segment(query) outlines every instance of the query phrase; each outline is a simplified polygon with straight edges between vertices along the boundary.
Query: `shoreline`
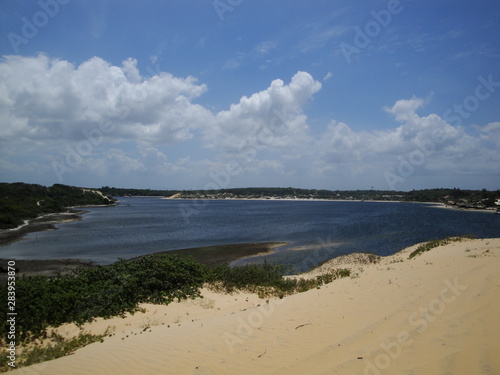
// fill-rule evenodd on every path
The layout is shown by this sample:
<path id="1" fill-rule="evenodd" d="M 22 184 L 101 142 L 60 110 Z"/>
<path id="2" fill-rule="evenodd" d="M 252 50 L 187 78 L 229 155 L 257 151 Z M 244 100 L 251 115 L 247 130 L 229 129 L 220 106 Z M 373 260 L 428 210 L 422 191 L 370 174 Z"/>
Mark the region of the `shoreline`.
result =
<path id="1" fill-rule="evenodd" d="M 21 240 L 24 235 L 34 232 L 56 229 L 56 225 L 61 223 L 70 222 L 81 220 L 81 216 L 88 211 L 71 209 L 70 211 L 64 212 L 43 214 L 35 218 L 24 220 L 24 223 L 15 228 L 5 229 L 0 229 L 0 245 L 7 245 L 18 240 Z"/>
<path id="2" fill-rule="evenodd" d="M 199 263 L 211 267 L 217 266 L 225 263 L 230 264 L 239 260 L 249 259 L 272 254 L 274 253 L 276 248 L 293 245 L 293 242 L 276 241 L 274 242 L 255 242 L 243 243 L 223 244 L 168 250 L 150 253 L 126 259 L 124 261 L 133 261 L 147 256 L 174 255 L 184 257 L 190 257 Z M 30 259 L 0 258 L 0 267 L 6 265 L 8 261 L 15 261 L 18 269 L 18 276 L 33 276 L 37 275 L 52 276 L 59 272 L 65 273 L 81 267 L 93 267 L 101 265 L 93 261 L 81 258 L 39 259 Z M 285 277 L 303 277 L 309 274 L 317 274 L 317 270 L 324 268 L 325 265 L 334 264 L 343 259 L 359 259 L 363 262 L 374 257 L 381 259 L 395 257 L 409 248 L 405 248 L 400 250 L 394 254 L 383 256 L 362 252 L 356 252 L 327 259 L 306 272 L 290 275 Z M 301 251 L 310 248 L 310 246 L 299 246 L 295 247 L 291 247 L 289 251 Z M 339 246 L 342 242 L 331 242 L 329 246 Z M 490 238 L 481 238 L 477 240 L 487 240 Z M 0 272 L 0 280 L 4 277 Z M 409 247 L 416 247 L 415 244 Z"/>
<path id="3" fill-rule="evenodd" d="M 290 244 L 290 242 L 253 242 L 249 243 L 224 244 L 198 247 L 173 250 L 169 250 L 146 254 L 141 256 L 128 259 L 129 262 L 146 256 L 165 255 L 175 255 L 191 257 L 196 261 L 200 263 L 211 267 L 226 263 L 231 263 L 237 260 L 272 254 L 276 248 Z"/>
<path id="4" fill-rule="evenodd" d="M 348 199 L 328 199 L 306 198 L 191 198 L 175 197 L 162 197 L 159 199 L 170 200 L 191 200 L 196 201 L 200 200 L 213 201 L 284 201 L 288 202 L 292 201 L 301 202 L 357 202 L 380 203 L 429 203 L 427 202 L 411 202 L 407 201 L 387 200 L 370 200 Z"/>
<path id="5" fill-rule="evenodd" d="M 207 266 L 211 267 L 226 263 L 230 263 L 242 259 L 265 255 L 272 254 L 276 248 L 289 244 L 289 242 L 253 242 L 251 243 L 227 244 L 164 251 L 151 253 L 128 259 L 125 261 L 133 261 L 146 256 L 169 255 L 176 255 L 186 257 L 191 257 L 196 261 Z M 5 269 L 8 261 L 15 261 L 16 265 L 15 267 L 19 269 L 18 276 L 33 276 L 37 275 L 52 276 L 58 272 L 66 272 L 83 267 L 92 267 L 97 266 L 97 263 L 83 259 L 10 259 L 0 258 L 0 265 Z M 0 273 L 0 280 L 4 274 Z"/>
<path id="6" fill-rule="evenodd" d="M 489 209 L 487 208 L 483 209 L 475 208 L 467 208 L 459 207 L 440 202 L 429 202 L 429 204 L 434 206 L 435 208 L 446 209 L 455 210 L 465 212 L 478 212 L 491 213 L 496 214 L 496 209 L 494 208 Z"/>
<path id="7" fill-rule="evenodd" d="M 83 208 L 100 207 L 112 207 L 117 205 L 116 203 L 111 205 L 88 205 L 70 206 L 66 207 L 66 211 L 47 213 L 43 214 L 31 219 L 25 219 L 23 223 L 17 227 L 14 228 L 0 229 L 0 246 L 9 244 L 21 239 L 25 234 L 48 230 L 55 230 L 57 224 L 81 220 L 82 216 L 83 215 L 88 212 Z"/>
<path id="8" fill-rule="evenodd" d="M 24 260 L 0 258 L 0 266 L 5 270 L 9 261 L 15 261 L 16 277 L 20 277 L 43 276 L 50 277 L 60 273 L 64 274 L 69 273 L 79 268 L 86 268 L 95 267 L 96 263 L 89 261 L 78 259 L 64 259 L 42 260 Z M 3 272 L 0 275 L 0 281 L 4 281 L 7 277 L 7 273 Z"/>
<path id="9" fill-rule="evenodd" d="M 159 199 L 170 200 L 177 200 L 196 201 L 200 200 L 211 201 L 277 201 L 294 202 L 292 201 L 301 202 L 348 202 L 371 203 L 398 203 L 421 204 L 432 206 L 436 208 L 441 208 L 454 209 L 459 211 L 484 212 L 495 213 L 495 208 L 488 209 L 488 208 L 483 209 L 477 208 L 464 208 L 440 202 L 403 201 L 397 200 L 376 200 L 342 199 L 316 199 L 312 198 L 308 199 L 304 198 L 191 198 L 173 197 L 175 196 L 167 197 L 164 196 Z"/>

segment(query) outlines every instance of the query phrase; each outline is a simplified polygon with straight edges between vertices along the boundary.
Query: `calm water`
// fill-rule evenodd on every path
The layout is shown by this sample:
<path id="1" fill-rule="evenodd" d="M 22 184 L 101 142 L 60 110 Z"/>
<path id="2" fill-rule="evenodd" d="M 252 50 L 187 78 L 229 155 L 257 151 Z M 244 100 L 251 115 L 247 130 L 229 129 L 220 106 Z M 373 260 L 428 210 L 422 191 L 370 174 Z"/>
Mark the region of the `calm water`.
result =
<path id="1" fill-rule="evenodd" d="M 79 221 L 57 225 L 57 230 L 32 233 L 12 244 L 0 247 L 0 258 L 36 259 L 76 258 L 92 260 L 102 264 L 108 264 L 120 258 L 129 258 L 152 252 L 218 244 L 270 241 L 292 242 L 275 253 L 266 257 L 269 262 L 281 262 L 294 265 L 298 271 L 303 271 L 333 257 L 353 252 L 367 251 L 382 255 L 389 255 L 418 242 L 449 236 L 472 234 L 482 238 L 500 237 L 500 215 L 482 212 L 467 212 L 436 208 L 425 204 L 349 202 L 297 201 L 199 201 L 167 200 L 150 198 L 123 198 L 118 206 L 89 208 Z"/>

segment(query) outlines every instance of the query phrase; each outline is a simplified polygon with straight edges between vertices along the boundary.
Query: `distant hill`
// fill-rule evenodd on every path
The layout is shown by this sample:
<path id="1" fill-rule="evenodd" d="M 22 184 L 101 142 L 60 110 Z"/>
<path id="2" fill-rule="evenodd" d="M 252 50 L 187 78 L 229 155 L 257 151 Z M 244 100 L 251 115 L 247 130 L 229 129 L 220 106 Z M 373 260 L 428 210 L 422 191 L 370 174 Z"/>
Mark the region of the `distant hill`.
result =
<path id="1" fill-rule="evenodd" d="M 470 208 L 483 209 L 495 206 L 495 201 L 500 199 L 500 190 L 492 191 L 484 190 L 465 190 L 454 188 L 445 188 L 404 191 L 382 190 L 331 190 L 270 187 L 260 187 L 206 190 L 161 190 L 139 189 L 127 189 L 104 186 L 100 190 L 106 194 L 117 196 L 163 196 L 175 199 L 306 199 L 351 200 L 392 201 L 415 202 L 439 202 L 464 208 Z"/>
<path id="2" fill-rule="evenodd" d="M 118 188 L 106 186 L 102 186 L 99 190 L 105 194 L 112 196 L 161 196 L 168 197 L 183 191 L 179 190 L 164 190 L 144 189 L 122 188 Z"/>
<path id="3" fill-rule="evenodd" d="M 334 190 L 299 189 L 288 187 L 290 188 L 246 188 L 211 190 L 184 191 L 176 195 L 175 198 L 180 199 L 316 199 L 339 200 L 359 200 L 382 201 L 430 202 L 440 202 L 465 208 L 476 208 L 480 209 L 494 206 L 496 198 L 500 197 L 500 191 L 450 189 L 435 189 L 415 190 L 407 192 L 403 191 L 375 190 L 354 190 L 350 191 Z"/>
<path id="4" fill-rule="evenodd" d="M 115 200 L 108 196 L 97 190 L 76 187 L 59 184 L 55 184 L 50 187 L 35 184 L 17 183 L 0 183 L 0 229 L 14 228 L 20 225 L 27 219 L 31 219 L 46 213 L 55 213 L 67 211 L 67 207 L 75 206 L 94 205 L 107 205 L 114 204 Z"/>

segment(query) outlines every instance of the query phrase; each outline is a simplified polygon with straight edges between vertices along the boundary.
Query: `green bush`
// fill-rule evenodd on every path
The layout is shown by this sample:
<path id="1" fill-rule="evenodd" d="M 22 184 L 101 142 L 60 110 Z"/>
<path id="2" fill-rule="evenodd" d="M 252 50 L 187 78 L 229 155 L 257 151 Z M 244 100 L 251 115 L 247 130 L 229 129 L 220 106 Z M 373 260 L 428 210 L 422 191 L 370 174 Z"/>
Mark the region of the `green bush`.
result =
<path id="1" fill-rule="evenodd" d="M 50 278 L 42 276 L 22 277 L 16 280 L 16 335 L 19 342 L 45 336 L 48 327 L 72 322 L 82 324 L 98 317 L 107 318 L 137 311 L 139 303 L 167 304 L 175 300 L 200 297 L 200 288 L 206 283 L 219 290 L 229 292 L 241 290 L 257 293 L 261 296 L 283 296 L 315 288 L 341 277 L 350 276 L 350 270 L 339 270 L 307 280 L 282 277 L 288 269 L 281 265 L 271 265 L 267 263 L 233 268 L 226 264 L 213 268 L 209 268 L 187 257 L 167 255 L 149 255 L 133 260 L 121 260 L 113 265 L 79 269 L 68 274 L 59 274 Z M 5 338 L 9 327 L 5 318 L 0 324 L 0 337 Z M 7 290 L 5 284 L 0 289 L 0 299 L 7 301 Z"/>
<path id="2" fill-rule="evenodd" d="M 284 278 L 287 268 L 282 265 L 272 265 L 265 263 L 230 268 L 227 264 L 216 267 L 208 272 L 206 281 L 216 289 L 231 293 L 237 290 L 248 291 L 254 293 L 258 293 L 261 297 L 266 296 L 277 296 L 282 297 L 290 294 L 303 292 L 331 282 L 338 278 L 350 276 L 350 270 L 346 269 L 339 269 L 312 279 L 297 278 Z"/>
<path id="3" fill-rule="evenodd" d="M 167 304 L 174 300 L 198 296 L 204 280 L 205 270 L 204 266 L 190 259 L 165 255 L 157 256 L 150 255 L 131 261 L 120 261 L 112 265 L 81 269 L 67 275 L 60 275 L 50 278 L 40 276 L 20 278 L 16 281 L 16 321 L 17 335 L 22 339 L 43 336 L 47 327 L 70 322 L 83 323 L 97 317 L 110 317 L 136 311 L 139 303 L 148 303 Z M 0 326 L 0 337 L 5 337 L 8 327 L 5 319 Z M 4 286 L 0 291 L 2 300 L 7 301 L 7 292 Z"/>
<path id="4" fill-rule="evenodd" d="M 463 241 L 467 239 L 472 239 L 476 237 L 473 235 L 464 235 L 466 236 L 454 237 L 448 237 L 443 239 L 430 241 L 422 244 L 414 251 L 409 255 L 409 259 L 411 259 L 418 255 L 419 255 L 432 249 L 441 246 L 446 245 L 453 242 L 459 242 Z"/>
<path id="5" fill-rule="evenodd" d="M 292 281 L 283 278 L 286 268 L 281 265 L 271 265 L 267 263 L 261 264 L 254 264 L 231 268 L 228 264 L 221 265 L 214 268 L 207 273 L 207 282 L 217 286 L 220 289 L 228 292 L 232 292 L 236 290 L 243 290 L 254 291 L 258 287 L 272 287 L 281 290 L 291 289 Z"/>

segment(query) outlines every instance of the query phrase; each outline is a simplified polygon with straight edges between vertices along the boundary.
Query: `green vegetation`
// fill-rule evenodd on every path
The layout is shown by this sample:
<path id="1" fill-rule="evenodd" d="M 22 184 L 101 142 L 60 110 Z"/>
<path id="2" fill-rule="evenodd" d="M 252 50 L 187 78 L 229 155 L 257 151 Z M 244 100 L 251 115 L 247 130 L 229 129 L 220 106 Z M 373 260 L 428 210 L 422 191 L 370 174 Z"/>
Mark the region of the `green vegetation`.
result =
<path id="1" fill-rule="evenodd" d="M 112 265 L 78 269 L 68 274 L 59 274 L 54 277 L 35 276 L 19 278 L 16 282 L 17 336 L 22 340 L 43 337 L 48 327 L 72 322 L 82 324 L 98 317 L 107 318 L 137 311 L 139 303 L 167 304 L 175 300 L 198 297 L 201 286 L 206 282 L 216 289 L 231 292 L 238 290 L 244 290 L 262 294 L 280 296 L 304 291 L 331 282 L 337 278 L 351 275 L 348 270 L 341 270 L 309 280 L 284 278 L 286 268 L 280 265 L 261 264 L 230 268 L 228 264 L 210 267 L 201 264 L 188 257 L 161 255 L 150 255 L 128 261 L 122 260 Z M 7 321 L 0 323 L 0 337 L 5 337 L 8 329 Z M 0 299 L 7 301 L 7 291 L 5 285 L 0 290 Z"/>
<path id="2" fill-rule="evenodd" d="M 230 293 L 240 290 L 256 293 L 261 297 L 274 296 L 283 297 L 287 295 L 317 288 L 338 278 L 350 276 L 350 269 L 340 269 L 309 280 L 283 277 L 287 269 L 281 265 L 261 264 L 230 268 L 227 263 L 210 267 L 200 263 L 189 257 L 174 255 L 159 254 L 145 256 L 131 260 L 123 260 L 108 266 L 97 266 L 90 268 L 81 268 L 65 274 L 59 273 L 55 277 L 34 276 L 17 278 L 16 283 L 16 337 L 18 344 L 23 350 L 17 361 L 18 367 L 45 361 L 69 354 L 78 348 L 103 339 L 108 333 L 96 336 L 81 332 L 79 336 L 71 339 L 64 339 L 54 333 L 48 334 L 49 327 L 57 327 L 65 323 L 75 323 L 79 325 L 99 317 L 108 318 L 138 311 L 140 303 L 168 304 L 172 301 L 200 297 L 200 288 L 204 285 L 216 290 Z M 5 318 L 0 325 L 0 345 L 5 346 L 9 326 Z M 0 288 L 0 300 L 7 301 L 6 284 Z M 9 368 L 3 358 L 0 362 L 0 371 L 5 371 Z M 44 345 L 33 344 L 44 339 Z M 5 304 L 1 310 L 7 309 Z"/>
<path id="3" fill-rule="evenodd" d="M 461 242 L 465 240 L 476 238 L 472 235 L 465 235 L 467 236 L 454 237 L 450 237 L 438 240 L 429 241 L 417 247 L 418 248 L 409 255 L 409 259 L 411 259 L 418 255 L 419 255 L 432 249 L 441 246 L 446 245 L 450 243 L 457 242 Z"/>
<path id="4" fill-rule="evenodd" d="M 436 189 L 414 190 L 406 193 L 406 198 L 404 199 L 408 201 L 429 202 L 441 202 L 466 207 L 482 208 L 495 206 L 495 200 L 500 197 L 500 190 L 493 191 L 489 191 L 485 189 L 479 190 L 465 190 L 454 188 L 456 189 Z"/>
<path id="5" fill-rule="evenodd" d="M 24 220 L 31 219 L 43 214 L 63 212 L 70 206 L 95 205 L 108 205 L 114 203 L 114 199 L 105 196 L 91 189 L 86 189 L 58 184 L 54 184 L 51 188 L 40 185 L 20 183 L 0 183 L 0 229 L 14 228 L 22 224 Z"/>
<path id="6" fill-rule="evenodd" d="M 205 267 L 200 264 L 185 258 L 170 256 L 151 256 L 141 257 L 134 261 L 120 261 L 112 265 L 78 269 L 69 274 L 49 278 L 41 276 L 20 278 L 16 280 L 16 335 L 21 340 L 42 337 L 49 326 L 58 326 L 64 323 L 74 322 L 80 325 L 97 317 L 107 318 L 138 310 L 138 303 L 149 303 L 168 304 L 173 300 L 199 296 L 199 289 L 204 281 Z M 0 325 L 0 337 L 6 337 L 8 327 L 5 319 Z M 0 299 L 7 302 L 7 291 L 4 284 L 0 290 Z"/>
<path id="7" fill-rule="evenodd" d="M 289 187 L 285 188 L 270 188 L 265 187 L 255 188 L 243 188 L 208 190 L 161 190 L 139 189 L 122 189 L 105 186 L 100 189 L 103 193 L 115 196 L 123 196 L 127 195 L 134 196 L 164 196 L 168 197 L 178 194 L 177 198 L 190 199 L 315 199 L 338 200 L 362 200 L 385 201 L 420 202 L 440 202 L 467 208 L 480 208 L 495 207 L 495 199 L 500 199 L 500 190 L 492 191 L 484 190 L 464 190 L 455 188 L 451 189 L 447 188 L 404 191 L 380 190 L 335 190 L 301 189 Z"/>
<path id="8" fill-rule="evenodd" d="M 112 196 L 165 196 L 167 197 L 175 194 L 181 192 L 181 190 L 162 190 L 142 189 L 122 188 L 118 188 L 106 186 L 102 186 L 99 190 L 105 194 Z"/>
<path id="9" fill-rule="evenodd" d="M 318 276 L 312 279 L 296 278 L 284 278 L 287 268 L 282 265 L 272 265 L 266 263 L 262 264 L 254 264 L 231 268 L 226 264 L 217 266 L 207 272 L 207 281 L 212 288 L 216 290 L 231 293 L 238 290 L 242 290 L 257 294 L 262 298 L 270 296 L 276 296 L 282 298 L 286 295 L 303 292 L 331 282 L 338 278 L 346 277 L 350 276 L 350 270 L 346 269 L 340 269 L 330 273 Z"/>
<path id="10" fill-rule="evenodd" d="M 226 264 L 215 267 L 207 273 L 207 280 L 213 289 L 229 293 L 232 293 L 238 290 L 242 290 L 257 293 L 262 297 L 266 295 L 280 295 L 289 294 L 293 291 L 294 285 L 293 281 L 289 279 L 285 279 L 283 276 L 286 271 L 285 267 L 281 265 L 272 265 L 265 263 L 263 264 L 253 264 L 232 268 Z"/>
<path id="11" fill-rule="evenodd" d="M 256 243 L 228 244 L 207 246 L 177 250 L 168 250 L 170 251 L 156 253 L 156 255 L 163 254 L 172 255 L 176 255 L 184 257 L 191 257 L 198 262 L 211 267 L 222 264 L 232 262 L 239 259 L 270 253 L 274 247 L 276 247 L 287 244 L 284 242 L 258 242 Z"/>
<path id="12" fill-rule="evenodd" d="M 300 279 L 284 278 L 285 266 L 265 264 L 230 268 L 228 264 L 219 265 L 211 268 L 186 257 L 163 255 L 150 255 L 131 261 L 121 261 L 112 265 L 78 270 L 69 275 L 60 275 L 49 278 L 41 276 L 19 278 L 16 283 L 16 306 L 18 314 L 16 318 L 16 336 L 18 343 L 23 349 L 16 362 L 17 368 L 61 357 L 73 353 L 76 349 L 101 340 L 111 332 L 106 332 L 102 335 L 93 335 L 83 332 L 71 339 L 66 339 L 53 332 L 48 334 L 48 328 L 71 322 L 81 325 L 98 317 L 108 318 L 138 311 L 138 304 L 144 302 L 167 304 L 175 300 L 200 297 L 199 289 L 204 284 L 218 291 L 232 293 L 241 290 L 258 294 L 262 298 L 272 296 L 283 297 L 290 294 L 301 292 L 329 283 L 338 278 L 350 276 L 350 269 L 341 269 L 308 280 Z M 5 319 L 0 325 L 0 344 L 6 347 L 5 339 L 8 327 Z M 0 359 L 0 372 L 9 370 L 7 357 Z M 7 291 L 4 286 L 0 292 L 0 298 L 6 300 Z"/>

